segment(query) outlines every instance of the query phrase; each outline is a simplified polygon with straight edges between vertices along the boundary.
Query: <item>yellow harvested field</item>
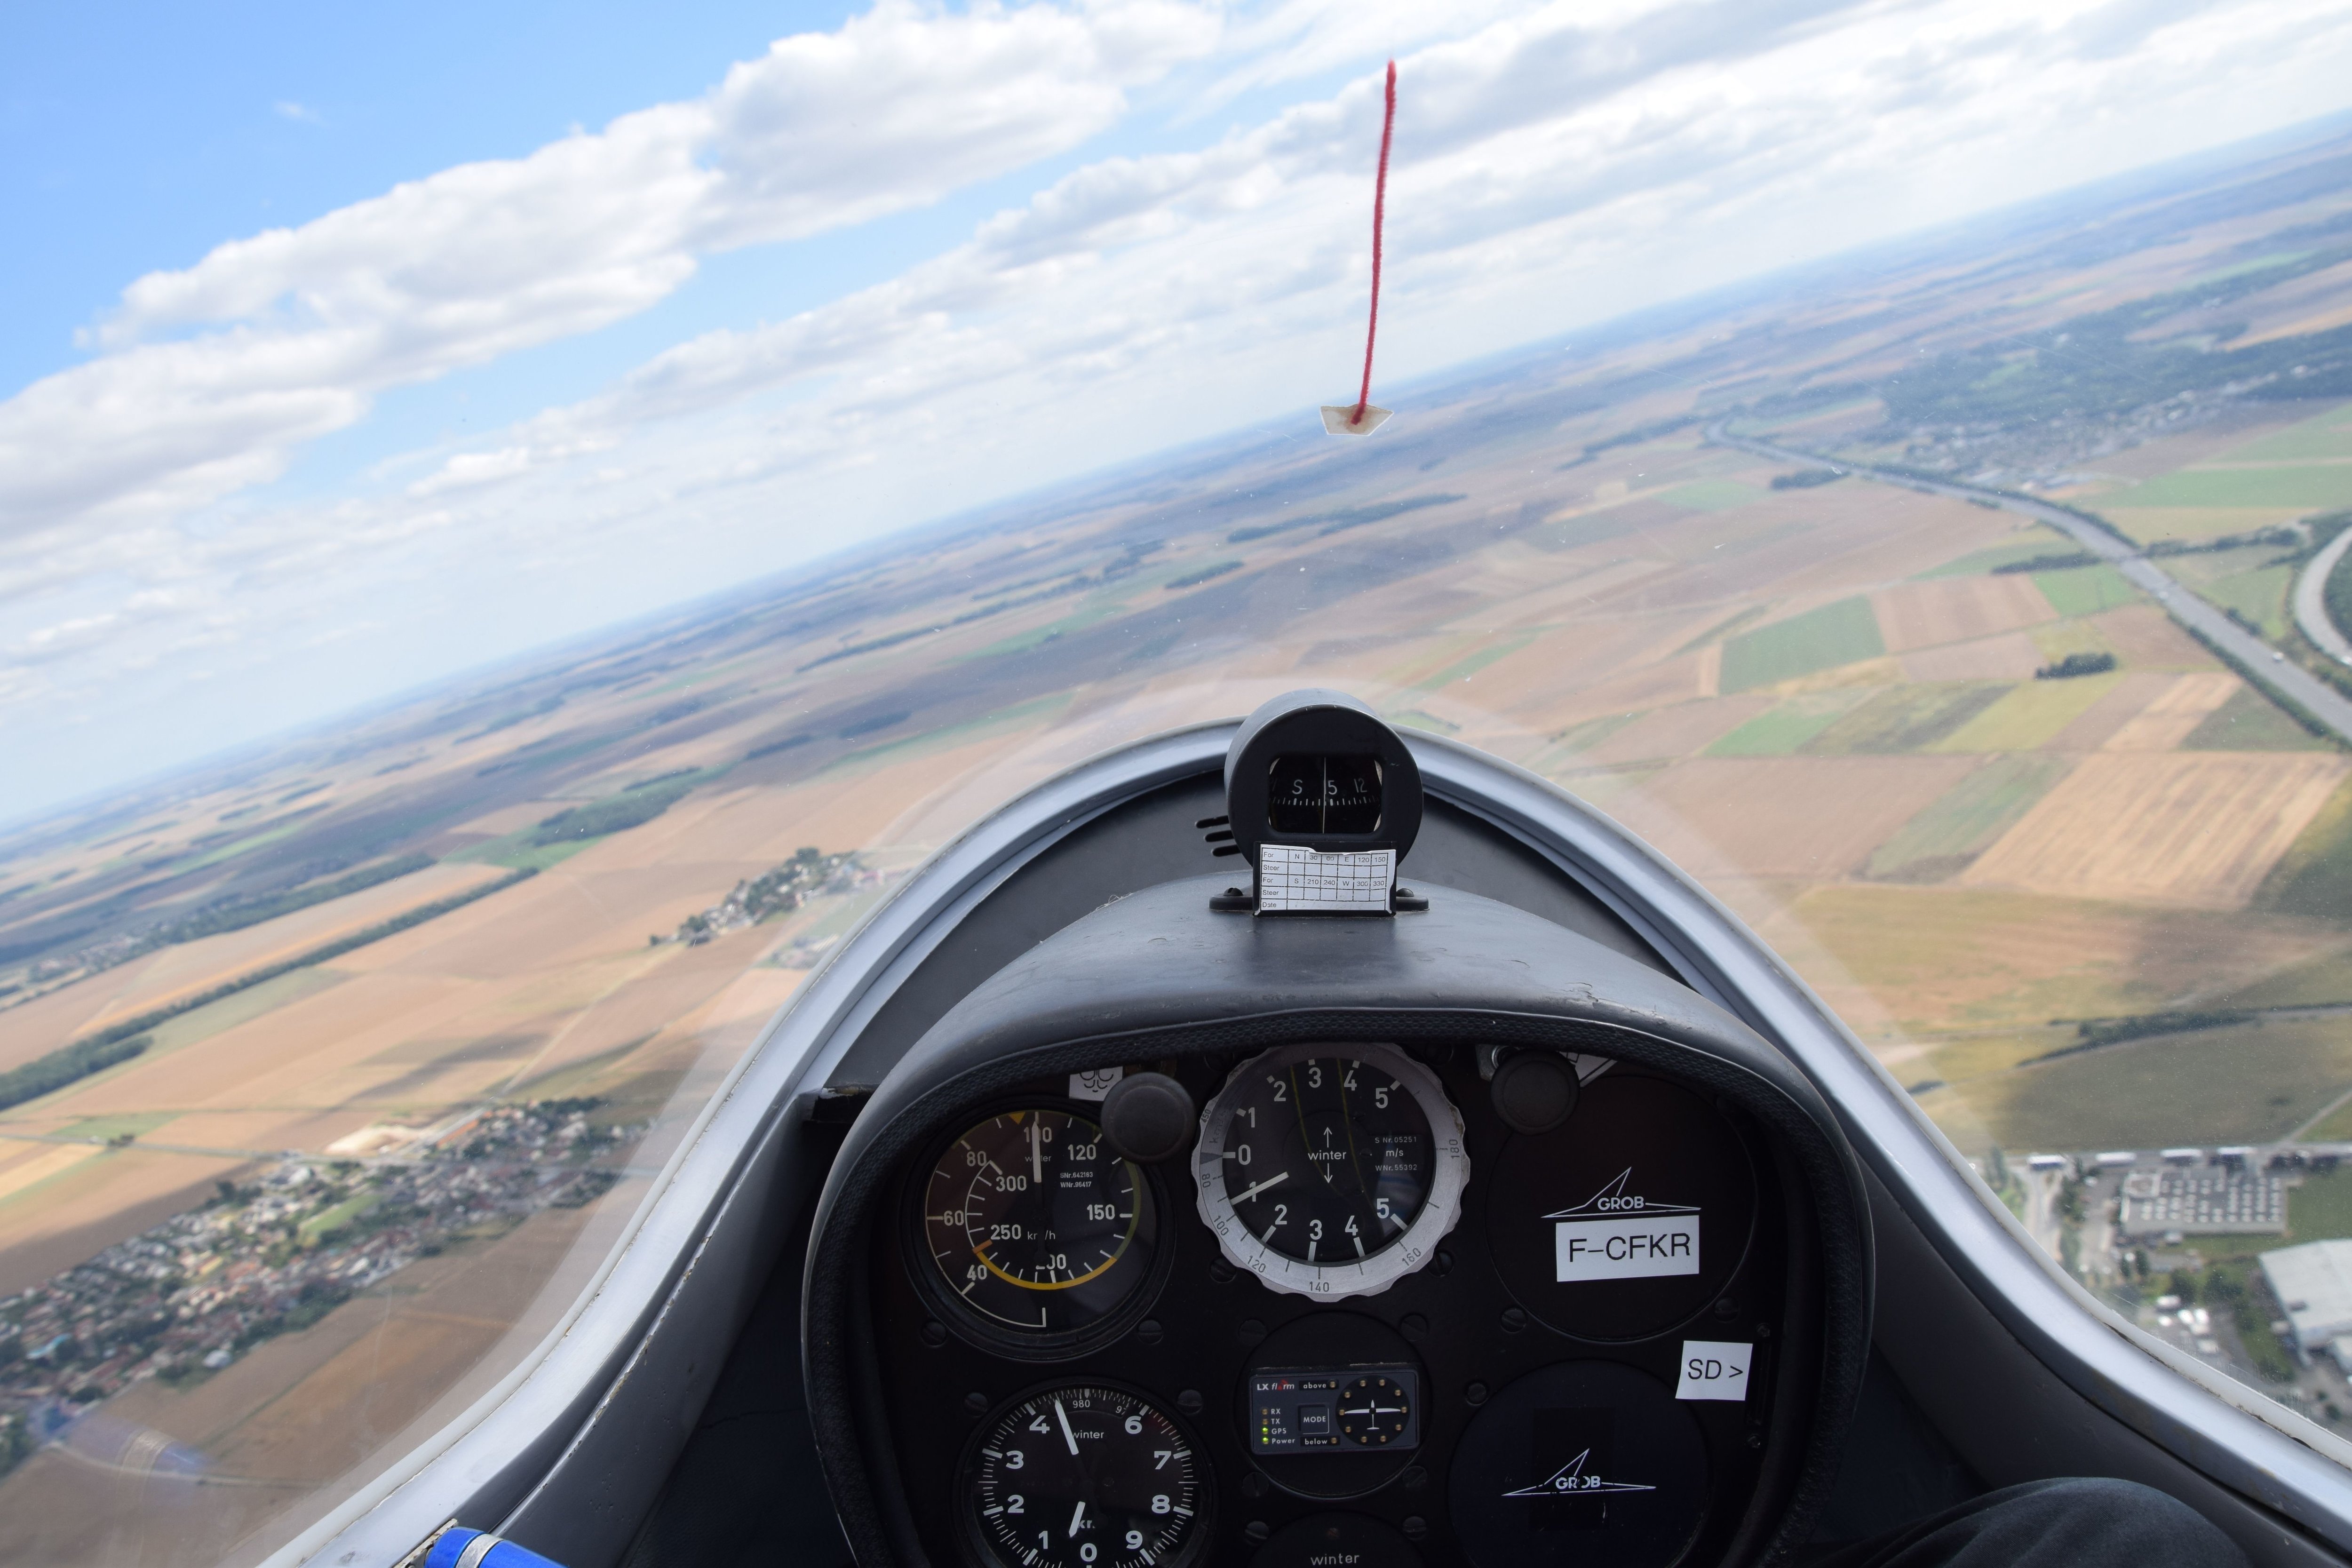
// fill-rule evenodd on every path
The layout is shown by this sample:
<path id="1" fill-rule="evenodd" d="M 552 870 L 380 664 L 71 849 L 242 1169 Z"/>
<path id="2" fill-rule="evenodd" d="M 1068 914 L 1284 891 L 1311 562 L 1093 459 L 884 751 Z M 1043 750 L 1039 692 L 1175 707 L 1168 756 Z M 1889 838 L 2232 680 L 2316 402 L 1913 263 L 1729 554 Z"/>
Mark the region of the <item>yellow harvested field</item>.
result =
<path id="1" fill-rule="evenodd" d="M 2095 501 L 2128 536 L 2144 544 L 2165 540 L 2200 542 L 2228 534 L 2255 531 L 2293 522 L 2311 509 L 2292 507 L 2133 507 Z"/>
<path id="2" fill-rule="evenodd" d="M 0 1165 L 0 1201 L 65 1171 L 104 1151 L 97 1144 L 62 1144 L 15 1140 L 0 1140 L 0 1159 L 9 1162 Z"/>
<path id="3" fill-rule="evenodd" d="M 1897 654 L 2013 631 L 2057 618 L 2055 611 L 2028 574 L 1953 577 L 1899 584 L 1874 591 L 1870 596 L 1882 637 L 1889 652 Z"/>
<path id="4" fill-rule="evenodd" d="M 2011 887 L 2069 897 L 2118 899 L 2221 908 L 2241 908 L 2352 764 L 2334 754 L 2100 753 L 2087 758 L 1960 876 L 1964 885 Z"/>
<path id="5" fill-rule="evenodd" d="M 1955 756 L 1691 758 L 1666 770 L 1641 790 L 1612 805 L 1612 812 L 1703 880 L 1720 874 L 1834 879 L 1855 873 L 1880 843 L 1978 764 L 1972 758 Z"/>
<path id="6" fill-rule="evenodd" d="M 2105 741 L 2101 749 L 2111 752 L 2159 752 L 2176 750 L 2210 714 L 2223 705 L 2243 684 L 2237 676 L 2227 670 L 2180 675 L 2174 679 L 2170 687 Z"/>
<path id="7" fill-rule="evenodd" d="M 1906 680 L 1922 683 L 1971 680 L 2026 680 L 2045 662 L 2033 638 L 2019 631 L 1907 653 L 1899 660 Z"/>
<path id="8" fill-rule="evenodd" d="M 2060 680 L 2026 680 L 1929 750 L 1940 752 L 1972 752 L 2036 750 L 2045 746 L 2105 698 L 2119 683 L 2116 676 L 2098 676 Z"/>

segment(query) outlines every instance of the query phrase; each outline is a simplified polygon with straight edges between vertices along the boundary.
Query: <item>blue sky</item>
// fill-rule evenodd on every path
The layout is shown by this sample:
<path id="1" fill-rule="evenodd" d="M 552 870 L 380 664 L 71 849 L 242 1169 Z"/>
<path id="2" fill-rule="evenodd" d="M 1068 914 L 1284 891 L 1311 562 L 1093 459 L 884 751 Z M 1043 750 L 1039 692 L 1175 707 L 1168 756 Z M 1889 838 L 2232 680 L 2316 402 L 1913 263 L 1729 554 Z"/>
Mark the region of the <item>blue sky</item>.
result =
<path id="1" fill-rule="evenodd" d="M 11 329 L 0 341 L 0 725 L 40 766 L 0 773 L 5 818 L 997 496 L 1339 396 L 1353 380 L 1380 64 L 1394 54 L 1402 78 L 1382 370 L 1401 378 L 1748 275 L 2342 110 L 2352 100 L 2352 19 L 2312 0 L 1938 0 L 1869 5 L 1827 0 L 1100 0 L 945 6 L 896 0 L 879 6 L 405 5 L 390 12 L 314 6 L 12 8 L 0 25 L 0 191 L 17 242 L 0 252 Z"/>

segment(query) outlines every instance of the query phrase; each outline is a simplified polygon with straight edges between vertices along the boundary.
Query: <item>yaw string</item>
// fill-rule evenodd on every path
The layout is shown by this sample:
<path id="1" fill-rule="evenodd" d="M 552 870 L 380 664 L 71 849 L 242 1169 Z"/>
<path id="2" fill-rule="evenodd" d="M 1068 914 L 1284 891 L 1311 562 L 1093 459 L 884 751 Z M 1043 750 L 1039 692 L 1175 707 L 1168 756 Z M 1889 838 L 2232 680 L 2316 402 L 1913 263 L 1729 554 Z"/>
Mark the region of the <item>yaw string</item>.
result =
<path id="1" fill-rule="evenodd" d="M 1379 154 L 1372 226 L 1370 291 L 1365 358 L 1359 401 L 1349 420 L 1349 426 L 1361 426 L 1369 402 L 1369 392 L 1377 328 L 1382 261 L 1382 237 L 1385 196 L 1396 105 L 1396 66 L 1391 58 L 1386 70 L 1384 121 Z"/>

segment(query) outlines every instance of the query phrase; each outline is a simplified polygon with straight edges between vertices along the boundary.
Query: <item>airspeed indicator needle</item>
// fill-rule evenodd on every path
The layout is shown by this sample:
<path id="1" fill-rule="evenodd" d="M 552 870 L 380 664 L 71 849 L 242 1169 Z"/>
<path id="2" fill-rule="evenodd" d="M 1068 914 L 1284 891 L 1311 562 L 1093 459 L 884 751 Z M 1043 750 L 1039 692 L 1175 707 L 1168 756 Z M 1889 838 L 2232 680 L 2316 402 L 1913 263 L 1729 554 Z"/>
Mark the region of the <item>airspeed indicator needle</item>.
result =
<path id="1" fill-rule="evenodd" d="M 1055 1408 L 1070 1453 L 1074 1457 L 1079 1454 L 1078 1445 L 1062 1402 L 1057 1398 L 1055 1402 Z"/>
<path id="2" fill-rule="evenodd" d="M 1257 1183 L 1236 1194 L 1232 1201 L 1236 1205 L 1247 1202 L 1286 1179 L 1287 1175 L 1287 1171 L 1276 1174 Z"/>

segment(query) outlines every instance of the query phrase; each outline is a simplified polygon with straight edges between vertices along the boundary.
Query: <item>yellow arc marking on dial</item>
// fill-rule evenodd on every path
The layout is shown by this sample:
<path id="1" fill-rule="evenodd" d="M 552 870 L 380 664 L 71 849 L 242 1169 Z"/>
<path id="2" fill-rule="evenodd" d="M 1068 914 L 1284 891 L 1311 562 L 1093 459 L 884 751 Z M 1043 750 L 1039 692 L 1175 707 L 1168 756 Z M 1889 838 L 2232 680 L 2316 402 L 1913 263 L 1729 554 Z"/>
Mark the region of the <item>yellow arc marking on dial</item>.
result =
<path id="1" fill-rule="evenodd" d="M 1074 1288 L 1097 1278 L 1116 1264 L 1125 1253 L 1125 1237 L 1118 1251 L 1096 1268 L 1082 1276 L 1060 1282 L 1034 1282 L 1023 1279 L 1008 1272 L 987 1256 L 987 1249 L 992 1243 L 984 1243 L 974 1250 L 974 1256 L 992 1273 L 1008 1283 L 1024 1289 L 1051 1291 Z"/>

